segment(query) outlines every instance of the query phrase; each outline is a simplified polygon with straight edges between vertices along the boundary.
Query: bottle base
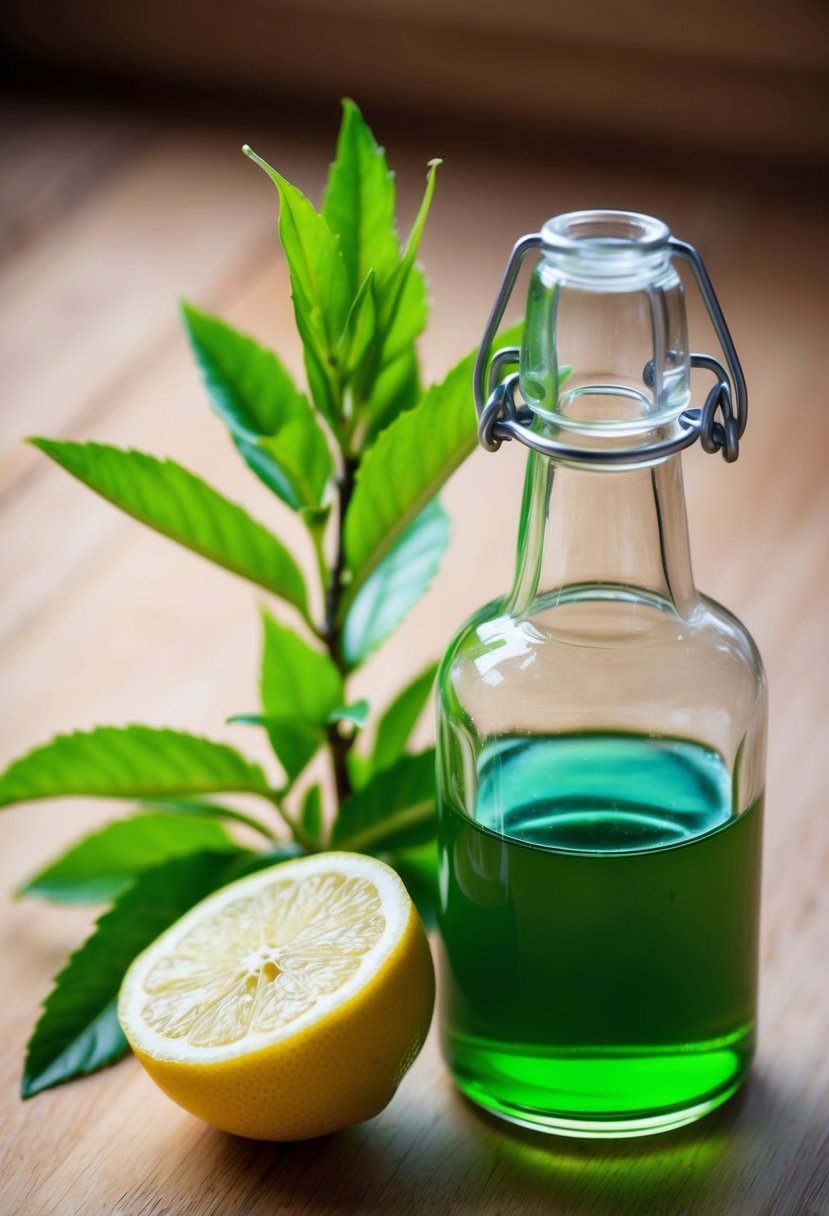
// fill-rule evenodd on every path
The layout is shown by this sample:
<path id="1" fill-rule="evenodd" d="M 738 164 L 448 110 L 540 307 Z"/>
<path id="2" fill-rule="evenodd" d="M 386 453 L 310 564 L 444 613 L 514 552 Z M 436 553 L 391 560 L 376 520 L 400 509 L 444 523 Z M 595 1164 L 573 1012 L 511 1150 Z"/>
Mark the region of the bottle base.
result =
<path id="1" fill-rule="evenodd" d="M 521 1049 L 467 1036 L 448 1035 L 447 1056 L 457 1087 L 471 1101 L 500 1119 L 541 1132 L 575 1138 L 627 1138 L 669 1132 L 703 1117 L 730 1098 L 744 1081 L 753 1052 L 754 1025 L 721 1038 L 673 1047 L 553 1051 Z"/>

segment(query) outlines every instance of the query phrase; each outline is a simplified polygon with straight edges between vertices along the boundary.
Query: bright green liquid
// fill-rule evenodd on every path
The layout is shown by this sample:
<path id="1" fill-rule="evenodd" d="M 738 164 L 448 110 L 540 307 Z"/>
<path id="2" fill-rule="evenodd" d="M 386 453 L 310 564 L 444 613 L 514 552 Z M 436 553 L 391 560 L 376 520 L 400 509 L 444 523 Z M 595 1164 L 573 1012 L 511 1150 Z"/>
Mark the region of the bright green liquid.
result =
<path id="1" fill-rule="evenodd" d="M 691 742 L 626 735 L 581 735 L 500 739 L 483 752 L 478 773 L 476 821 L 443 799 L 440 823 L 445 1051 L 458 1085 L 474 1101 L 512 1120 L 572 1135 L 632 1135 L 668 1129 L 698 1117 L 730 1096 L 745 1076 L 753 1052 L 759 899 L 761 805 L 732 808 L 731 778 L 717 753 Z"/>

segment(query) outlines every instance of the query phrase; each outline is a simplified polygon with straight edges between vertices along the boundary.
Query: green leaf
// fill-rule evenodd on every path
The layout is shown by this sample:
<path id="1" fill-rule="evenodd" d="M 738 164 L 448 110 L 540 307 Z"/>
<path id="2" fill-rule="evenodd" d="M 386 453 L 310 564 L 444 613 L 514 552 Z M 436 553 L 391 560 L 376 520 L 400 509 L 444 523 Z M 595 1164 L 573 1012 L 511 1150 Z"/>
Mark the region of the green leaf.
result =
<path id="1" fill-rule="evenodd" d="M 347 561 L 354 576 L 341 603 L 341 617 L 345 620 L 364 583 L 454 471 L 474 449 L 476 442 L 476 418 L 470 388 L 475 355 L 474 351 L 450 372 L 442 383 L 430 387 L 417 407 L 401 415 L 380 434 L 359 465 L 354 492 L 346 514 L 344 532 Z M 520 330 L 516 329 L 504 335 L 505 344 L 514 345 Z"/>
<path id="2" fill-rule="evenodd" d="M 433 748 L 415 756 L 403 756 L 390 768 L 372 776 L 366 785 L 345 801 L 333 828 L 330 845 L 343 850 L 374 853 L 409 847 L 425 842 L 433 836 L 435 829 L 435 752 Z"/>
<path id="3" fill-rule="evenodd" d="M 293 509 L 319 505 L 334 466 L 327 442 L 304 395 L 299 392 L 286 368 L 273 352 L 264 348 L 252 338 L 237 331 L 220 320 L 183 303 L 182 315 L 215 412 L 227 426 L 237 447 L 253 471 Z"/>
<path id="4" fill-rule="evenodd" d="M 370 761 L 365 757 L 352 748 L 346 755 L 346 762 L 349 778 L 353 789 L 361 789 L 367 782 L 372 773 Z"/>
<path id="5" fill-rule="evenodd" d="M 343 677 L 329 656 L 311 646 L 290 629 L 276 621 L 269 613 L 263 612 L 264 638 L 260 685 L 261 701 L 270 740 L 291 784 L 321 745 L 330 714 L 344 702 Z"/>
<path id="6" fill-rule="evenodd" d="M 379 294 L 378 313 L 382 332 L 388 334 L 407 287 L 408 282 L 413 270 L 420 242 L 434 193 L 437 167 L 441 164 L 440 160 L 432 160 L 429 165 L 426 187 L 421 205 L 409 235 L 402 257 L 384 290 Z"/>
<path id="7" fill-rule="evenodd" d="M 372 771 L 380 771 L 391 766 L 403 752 L 431 694 L 438 665 L 433 664 L 403 689 L 388 707 L 379 721 L 371 762 Z"/>
<path id="8" fill-rule="evenodd" d="M 201 371 L 213 408 L 232 433 L 251 439 L 274 434 L 286 420 L 309 408 L 304 396 L 298 391 L 290 374 L 275 354 L 261 346 L 255 339 L 234 329 L 219 318 L 205 313 L 182 301 L 181 313 L 197 363 Z"/>
<path id="9" fill-rule="evenodd" d="M 232 436 L 233 445 L 251 470 L 263 484 L 294 510 L 302 510 L 302 499 L 296 488 L 280 466 L 267 451 L 263 450 L 258 441 L 250 441 L 237 436 Z"/>
<path id="10" fill-rule="evenodd" d="M 322 832 L 323 821 L 322 791 L 320 786 L 316 784 L 308 788 L 304 798 L 300 815 L 300 824 L 304 831 L 315 841 L 319 841 Z"/>
<path id="11" fill-rule="evenodd" d="M 325 419 L 338 439 L 341 433 L 340 416 L 342 392 L 335 366 L 335 357 L 330 355 L 322 348 L 319 338 L 315 333 L 310 315 L 306 316 L 297 306 L 295 300 L 295 321 L 302 342 L 304 364 L 309 387 L 315 406 Z"/>
<path id="12" fill-rule="evenodd" d="M 296 842 L 287 841 L 267 851 L 250 853 L 247 857 L 240 857 L 231 866 L 223 885 L 237 880 L 251 874 L 306 854 L 306 850 Z"/>
<path id="13" fill-rule="evenodd" d="M 356 297 L 348 316 L 340 344 L 340 357 L 345 378 L 349 379 L 365 360 L 372 347 L 376 334 L 376 315 L 374 285 L 374 271 L 369 271 Z"/>
<path id="14" fill-rule="evenodd" d="M 285 771 L 288 789 L 304 767 L 319 749 L 324 740 L 324 731 L 316 724 L 308 723 L 290 716 L 283 717 L 252 713 L 231 715 L 227 723 L 260 727 L 266 731 L 270 743 Z"/>
<path id="15" fill-rule="evenodd" d="M 89 835 L 65 852 L 60 858 L 43 869 L 19 888 L 18 895 L 32 895 L 56 902 L 85 904 L 105 902 L 114 898 L 141 872 L 164 861 L 202 850 L 231 848 L 234 844 L 217 821 L 167 813 L 146 813 L 108 823 L 104 828 Z"/>
<path id="16" fill-rule="evenodd" d="M 398 626 L 410 609 L 425 592 L 438 569 L 448 544 L 450 528 L 449 519 L 436 498 L 414 520 L 395 546 L 370 573 L 353 599 L 343 625 L 342 638 L 343 655 L 350 667 L 356 666 Z"/>
<path id="17" fill-rule="evenodd" d="M 361 699 L 348 706 L 339 707 L 331 712 L 328 719 L 329 724 L 340 722 L 348 722 L 360 727 L 364 726 L 370 713 L 370 706 L 367 700 Z"/>
<path id="18" fill-rule="evenodd" d="M 14 762 L 0 776 L 0 807 L 22 802 L 73 795 L 110 798 L 155 797 L 193 793 L 233 791 L 269 794 L 269 785 L 262 770 L 227 745 L 173 730 L 136 725 L 123 728 L 99 727 L 90 731 L 58 736 Z"/>
<path id="19" fill-rule="evenodd" d="M 343 103 L 343 115 L 334 162 L 331 166 L 322 206 L 322 213 L 331 231 L 340 237 L 340 244 L 348 272 L 352 295 L 371 269 L 375 271 L 379 283 L 385 283 L 398 264 L 399 249 L 395 231 L 395 192 L 394 175 L 389 171 L 384 151 L 378 144 L 354 102 L 347 98 Z"/>
<path id="20" fill-rule="evenodd" d="M 470 388 L 474 352 L 454 369 L 442 383 L 431 387 L 416 408 L 402 415 L 384 430 L 362 460 L 357 472 L 354 492 L 346 514 L 344 533 L 347 560 L 355 577 L 345 599 L 353 599 L 360 585 L 391 549 L 452 473 L 473 449 L 476 438 L 476 423 Z"/>
<path id="21" fill-rule="evenodd" d="M 428 303 L 422 273 L 414 266 L 379 355 L 374 346 L 355 380 L 355 395 L 360 405 L 355 441 L 352 446 L 356 452 L 369 446 L 378 433 L 401 413 L 415 406 L 421 395 L 419 363 L 414 341 L 425 325 L 428 314 Z"/>
<path id="22" fill-rule="evenodd" d="M 368 424 L 364 445 L 369 445 L 377 435 L 399 415 L 414 407 L 420 399 L 421 393 L 419 362 L 416 350 L 410 348 L 378 372 L 365 403 L 365 412 Z"/>
<path id="23" fill-rule="evenodd" d="M 395 230 L 395 192 L 393 175 L 389 172 L 385 157 L 353 102 L 345 101 L 336 161 L 332 165 L 322 209 L 332 231 L 340 234 L 342 251 L 348 268 L 352 296 L 374 270 L 376 306 L 371 309 L 362 300 L 359 315 L 367 339 L 360 360 L 352 356 L 349 371 L 364 361 L 354 385 L 358 405 L 368 403 L 379 371 L 405 353 L 424 328 L 428 310 L 424 277 L 414 263 L 433 195 L 438 161 L 430 165 L 424 198 L 401 256 Z"/>
<path id="24" fill-rule="evenodd" d="M 287 504 L 300 512 L 305 508 L 313 510 L 319 507 L 333 471 L 333 460 L 326 441 L 309 411 L 307 419 L 298 417 L 286 423 L 276 435 L 261 437 L 256 445 L 256 453 L 251 451 L 252 445 L 240 439 L 237 445 L 254 471 L 262 468 L 264 462 L 268 462 L 272 471 L 270 485 L 278 494 L 277 480 L 280 474 L 287 489 L 279 495 Z"/>
<path id="25" fill-rule="evenodd" d="M 307 598 L 303 577 L 293 558 L 278 539 L 239 507 L 178 464 L 135 451 L 124 451 L 108 445 L 32 439 L 31 443 L 85 484 L 133 517 L 197 553 L 291 602 L 307 617 Z"/>
<path id="26" fill-rule="evenodd" d="M 418 265 L 413 264 L 405 279 L 383 342 L 381 364 L 385 366 L 393 362 L 408 350 L 425 328 L 429 310 L 429 300 L 426 280 Z"/>
<path id="27" fill-rule="evenodd" d="M 422 201 L 406 243 L 403 256 L 403 262 L 408 264 L 410 268 L 413 264 L 419 249 L 420 242 L 433 198 L 436 181 L 436 173 L 442 162 L 438 157 L 428 163 L 427 183 Z"/>
<path id="28" fill-rule="evenodd" d="M 267 173 L 276 187 L 280 197 L 279 232 L 289 269 L 295 311 L 303 342 L 309 341 L 318 360 L 324 362 L 335 353 L 338 340 L 344 327 L 352 296 L 349 290 L 348 274 L 338 235 L 331 230 L 325 218 L 317 212 L 306 197 L 246 145 L 243 151 Z"/>
<path id="29" fill-rule="evenodd" d="M 269 841 L 273 843 L 274 837 L 271 831 L 259 820 L 235 809 L 209 801 L 195 801 L 191 799 L 152 798 L 142 800 L 147 809 L 158 809 L 199 819 L 206 819 L 231 822 L 243 825 L 255 831 Z"/>
<path id="30" fill-rule="evenodd" d="M 80 1075 L 87 1075 L 124 1054 L 128 1047 L 116 1017 L 117 994 L 130 962 L 164 930 L 197 902 L 223 884 L 245 850 L 237 849 L 232 852 L 201 852 L 172 860 L 144 871 L 98 922 L 90 938 L 71 957 L 56 979 L 28 1047 L 21 1092 L 24 1099 Z"/>
<path id="31" fill-rule="evenodd" d="M 436 842 L 432 841 L 425 845 L 391 854 L 387 861 L 395 868 L 402 879 L 428 930 L 434 929 L 437 921 L 438 899 L 438 854 Z"/>

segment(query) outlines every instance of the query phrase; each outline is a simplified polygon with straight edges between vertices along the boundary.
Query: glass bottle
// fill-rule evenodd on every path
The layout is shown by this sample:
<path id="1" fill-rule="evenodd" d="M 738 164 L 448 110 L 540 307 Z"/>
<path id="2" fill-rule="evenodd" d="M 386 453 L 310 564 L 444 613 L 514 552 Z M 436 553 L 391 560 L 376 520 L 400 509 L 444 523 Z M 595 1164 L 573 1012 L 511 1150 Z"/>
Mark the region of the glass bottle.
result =
<path id="1" fill-rule="evenodd" d="M 574 1136 L 627 1136 L 667 1130 L 700 1117 L 732 1095 L 744 1078 L 754 1050 L 766 695 L 761 659 L 744 625 L 693 586 L 679 452 L 696 439 L 734 460 L 747 409 L 742 374 L 709 280 L 696 253 L 651 217 L 619 212 L 580 212 L 558 217 L 515 247 L 485 337 L 475 379 L 482 443 L 494 450 L 504 438 L 519 439 L 530 446 L 513 587 L 507 596 L 482 608 L 455 636 L 442 663 L 438 685 L 438 769 L 442 1007 L 444 1052 L 459 1088 L 478 1104 L 513 1122 Z M 489 370 L 496 387 L 486 401 L 484 361 L 522 258 L 531 249 L 541 253 L 530 284 L 522 347 L 497 353 Z M 682 284 L 673 263 L 679 256 L 692 266 L 725 350 L 731 379 L 713 357 L 689 354 Z M 691 407 L 691 366 L 712 371 L 717 381 L 701 410 Z M 517 361 L 521 370 L 497 384 L 498 372 Z"/>

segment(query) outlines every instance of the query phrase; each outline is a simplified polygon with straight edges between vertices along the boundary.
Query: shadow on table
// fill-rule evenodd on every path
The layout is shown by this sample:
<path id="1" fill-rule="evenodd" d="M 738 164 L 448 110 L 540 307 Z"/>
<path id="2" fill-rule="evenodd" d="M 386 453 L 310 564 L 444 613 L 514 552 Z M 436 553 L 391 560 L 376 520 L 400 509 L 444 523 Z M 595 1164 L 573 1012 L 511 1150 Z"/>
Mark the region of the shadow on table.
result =
<path id="1" fill-rule="evenodd" d="M 318 1211 L 329 1213 L 435 1213 L 540 1212 L 583 1216 L 681 1216 L 716 1212 L 736 1216 L 756 1212 L 775 1194 L 775 1216 L 806 1212 L 803 1191 L 809 1180 L 783 1176 L 792 1165 L 792 1153 L 774 1153 L 784 1127 L 787 1146 L 802 1142 L 820 1126 L 819 1113 L 774 1092 L 761 1075 L 754 1075 L 740 1095 L 699 1123 L 656 1137 L 607 1142 L 554 1138 L 516 1128 L 484 1115 L 458 1097 L 433 1116 L 396 1102 L 383 1119 L 314 1141 L 288 1145 L 253 1143 L 211 1131 L 210 1155 L 224 1179 L 230 1178 L 228 1210 L 254 1216 L 262 1213 Z"/>

